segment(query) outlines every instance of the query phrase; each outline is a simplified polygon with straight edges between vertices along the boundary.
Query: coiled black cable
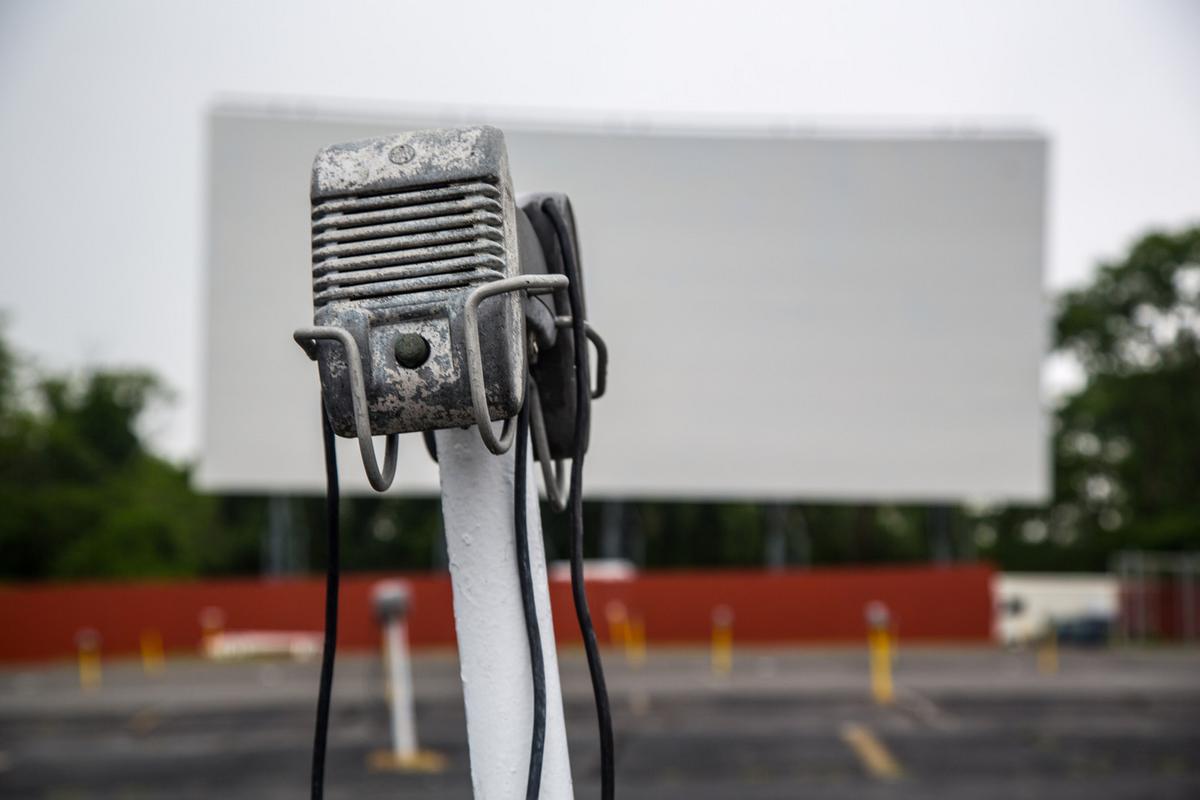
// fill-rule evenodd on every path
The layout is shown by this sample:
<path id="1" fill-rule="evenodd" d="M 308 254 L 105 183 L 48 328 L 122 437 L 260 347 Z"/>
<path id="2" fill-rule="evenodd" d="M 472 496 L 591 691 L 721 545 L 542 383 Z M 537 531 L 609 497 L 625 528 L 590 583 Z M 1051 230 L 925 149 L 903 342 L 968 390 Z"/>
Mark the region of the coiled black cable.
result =
<path id="1" fill-rule="evenodd" d="M 536 390 L 531 381 L 526 386 L 526 402 L 519 413 L 515 454 L 514 497 L 514 523 L 519 583 L 530 655 L 534 699 L 532 736 L 526 792 L 526 800 L 536 800 L 539 796 L 544 750 L 547 707 L 543 651 L 534 595 L 529 546 L 527 516 L 527 489 L 528 471 L 527 467 L 530 411 L 529 394 Z"/>
<path id="2" fill-rule="evenodd" d="M 311 800 L 319 800 L 323 797 L 324 773 L 332 684 L 336 652 L 340 566 L 339 533 L 339 488 L 334 433 L 323 401 L 321 410 L 326 480 L 326 517 L 328 544 L 328 559 L 326 577 L 324 635 L 311 771 Z"/>
<path id="3" fill-rule="evenodd" d="M 583 571 L 583 525 L 582 484 L 584 460 L 590 423 L 591 377 L 581 281 L 582 277 L 566 221 L 559 209 L 552 201 L 546 200 L 541 206 L 553 224 L 562 252 L 565 270 L 570 280 L 567 289 L 571 313 L 575 360 L 575 376 L 576 412 L 574 430 L 575 449 L 572 459 L 570 482 L 570 565 L 572 593 L 578 625 L 582 636 L 589 669 L 598 721 L 601 754 L 600 763 L 602 800 L 613 800 L 615 793 L 613 732 L 609 702 L 598 645 L 586 595 Z"/>

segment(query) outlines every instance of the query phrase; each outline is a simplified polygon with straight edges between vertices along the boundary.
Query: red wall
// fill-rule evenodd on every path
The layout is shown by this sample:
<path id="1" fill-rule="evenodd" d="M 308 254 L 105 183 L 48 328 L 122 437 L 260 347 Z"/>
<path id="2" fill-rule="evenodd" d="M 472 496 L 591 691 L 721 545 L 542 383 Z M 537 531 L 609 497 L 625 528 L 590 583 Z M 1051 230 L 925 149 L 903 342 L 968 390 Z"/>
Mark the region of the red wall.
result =
<path id="1" fill-rule="evenodd" d="M 588 594 L 600 641 L 608 639 L 605 609 L 614 600 L 644 620 L 648 644 L 706 642 L 710 634 L 712 608 L 724 604 L 733 610 L 736 641 L 766 644 L 796 642 L 858 642 L 864 635 L 863 608 L 875 599 L 890 607 L 899 636 L 906 641 L 987 642 L 992 631 L 991 567 L 979 565 L 941 567 L 922 566 L 773 572 L 753 571 L 645 572 L 629 582 L 588 584 Z M 88 627 L 100 631 L 104 655 L 137 653 L 141 631 L 159 631 L 167 651 L 196 650 L 201 638 L 200 612 L 211 605 L 223 610 L 226 630 L 321 630 L 324 582 L 322 578 L 279 580 L 232 580 L 162 583 L 22 585 L 0 587 L 0 662 L 63 658 L 73 653 L 75 632 Z M 414 646 L 451 646 L 455 643 L 449 576 L 424 573 L 398 576 L 408 580 L 414 593 L 409 633 Z M 342 577 L 339 645 L 352 649 L 376 648 L 380 637 L 370 609 L 370 588 L 383 574 L 350 574 Z M 568 584 L 555 581 L 551 586 L 557 636 L 566 643 L 579 642 Z"/>
<path id="2" fill-rule="evenodd" d="M 1198 632 L 1196 625 L 1200 624 L 1200 592 L 1188 590 L 1180 578 L 1152 577 L 1140 582 L 1135 578 L 1121 588 L 1119 596 L 1119 606 L 1118 630 L 1124 629 L 1130 636 L 1171 641 L 1179 641 L 1196 636 Z"/>

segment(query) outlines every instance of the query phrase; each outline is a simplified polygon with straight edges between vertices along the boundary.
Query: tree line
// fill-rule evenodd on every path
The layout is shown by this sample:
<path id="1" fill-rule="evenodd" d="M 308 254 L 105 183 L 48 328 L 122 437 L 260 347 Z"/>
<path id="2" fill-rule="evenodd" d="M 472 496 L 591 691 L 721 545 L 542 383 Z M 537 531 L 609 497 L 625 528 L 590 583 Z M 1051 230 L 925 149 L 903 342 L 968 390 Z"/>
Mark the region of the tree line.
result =
<path id="1" fill-rule="evenodd" d="M 769 551 L 776 563 L 821 564 L 917 561 L 933 558 L 987 559 L 1006 569 L 1101 570 L 1119 549 L 1200 550 L 1200 227 L 1148 233 L 1120 260 L 1100 265 L 1090 283 L 1057 297 L 1053 335 L 1054 355 L 1078 367 L 1081 385 L 1056 402 L 1052 417 L 1053 497 L 1045 506 L 982 508 L 800 503 L 792 504 L 631 502 L 609 507 L 588 503 L 591 555 L 619 553 L 647 567 L 760 566 Z M 71 374 L 45 373 L 28 364 L 0 338 L 0 579 L 17 580 L 198 576 L 311 571 L 324 564 L 320 497 L 288 497 L 289 562 L 280 564 L 270 548 L 271 508 L 267 497 L 202 495 L 191 488 L 188 467 L 154 454 L 139 427 L 148 409 L 170 400 L 158 378 L 146 371 L 94 368 Z M 345 502 L 343 557 L 347 569 L 429 569 L 445 564 L 437 500 L 370 497 Z M 553 515 L 545 515 L 549 557 L 565 557 L 568 532 Z"/>

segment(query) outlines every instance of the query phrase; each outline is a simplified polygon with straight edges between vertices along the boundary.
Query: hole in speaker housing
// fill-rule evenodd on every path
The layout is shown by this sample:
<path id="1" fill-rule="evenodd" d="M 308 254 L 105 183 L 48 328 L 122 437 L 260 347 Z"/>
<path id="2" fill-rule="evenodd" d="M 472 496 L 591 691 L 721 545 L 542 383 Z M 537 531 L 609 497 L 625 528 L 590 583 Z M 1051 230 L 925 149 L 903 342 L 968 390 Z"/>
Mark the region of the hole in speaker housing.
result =
<path id="1" fill-rule="evenodd" d="M 411 369 L 416 368 L 425 363 L 430 354 L 430 346 L 427 340 L 417 333 L 403 333 L 396 337 L 393 348 L 397 363 L 402 367 Z"/>

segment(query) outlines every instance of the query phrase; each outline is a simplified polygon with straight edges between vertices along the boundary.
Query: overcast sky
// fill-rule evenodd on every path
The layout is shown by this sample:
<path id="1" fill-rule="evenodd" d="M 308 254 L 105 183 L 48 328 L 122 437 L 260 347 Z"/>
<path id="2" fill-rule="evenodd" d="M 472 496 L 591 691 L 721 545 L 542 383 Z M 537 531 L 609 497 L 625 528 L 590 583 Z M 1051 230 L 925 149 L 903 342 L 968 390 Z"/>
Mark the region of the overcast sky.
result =
<path id="1" fill-rule="evenodd" d="M 197 450 L 204 241 L 204 115 L 223 98 L 298 99 L 372 111 L 413 108 L 548 120 L 689 124 L 752 128 L 781 123 L 847 128 L 1028 128 L 1048 134 L 1052 147 L 1047 289 L 1085 280 L 1097 258 L 1115 257 L 1143 229 L 1200 220 L 1200 3 L 1158 1 L 998 2 L 721 3 L 561 2 L 541 6 L 494 2 L 61 2 L 0 0 L 0 226 L 4 308 L 11 340 L 41 364 L 59 367 L 95 362 L 152 367 L 179 393 L 177 406 L 154 422 L 156 440 L 173 455 L 190 455 Z"/>

